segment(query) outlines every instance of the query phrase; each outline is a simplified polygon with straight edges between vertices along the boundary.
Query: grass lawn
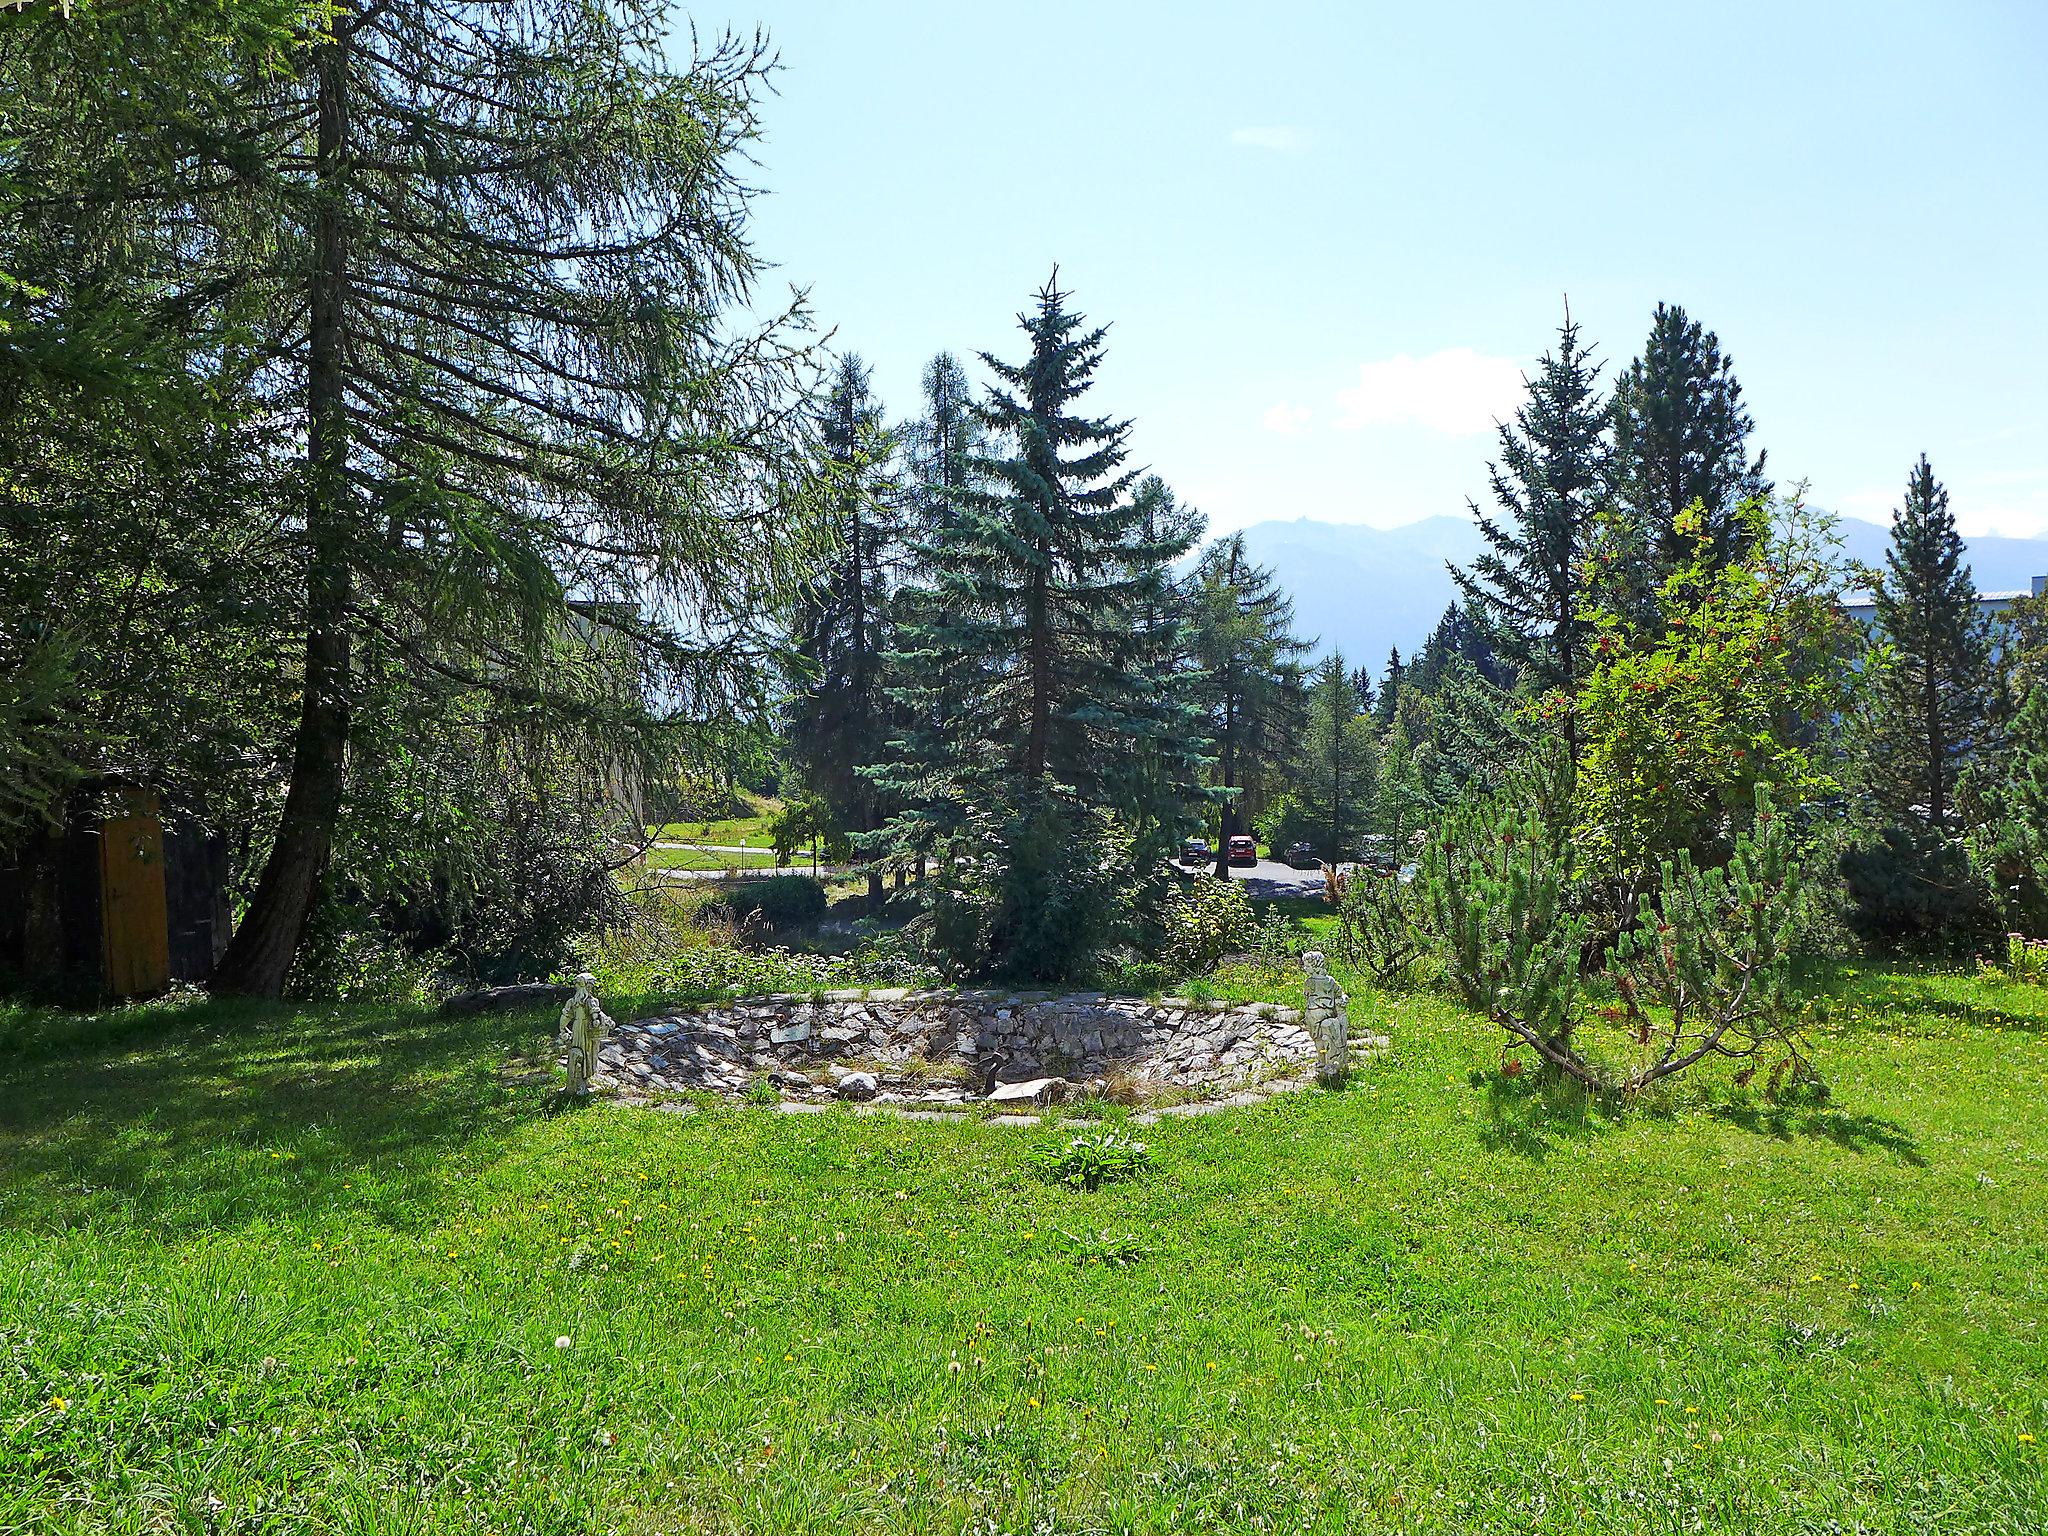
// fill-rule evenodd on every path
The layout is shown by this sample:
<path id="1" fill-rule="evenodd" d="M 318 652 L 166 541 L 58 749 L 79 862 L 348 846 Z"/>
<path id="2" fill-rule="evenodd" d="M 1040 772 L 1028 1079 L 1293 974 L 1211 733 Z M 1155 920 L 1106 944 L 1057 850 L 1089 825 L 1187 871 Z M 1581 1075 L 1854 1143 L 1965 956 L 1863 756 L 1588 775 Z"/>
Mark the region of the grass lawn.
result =
<path id="1" fill-rule="evenodd" d="M 348 1007 L 148 1006 L 85 1019 L 0 1011 L 0 1531 L 270 1532 L 1471 1531 L 2039 1532 L 2048 1527 L 2048 992 L 1909 971 L 1845 973 L 1816 1054 L 1836 1090 L 1831 1106 L 1779 1113 L 1718 1086 L 1611 1119 L 1497 1071 L 1496 1038 L 1437 1000 L 1359 1001 L 1354 1024 L 1389 1027 L 1397 1050 L 1349 1088 L 1156 1127 L 1152 1175 L 1086 1195 L 1032 1178 L 1023 1155 L 1039 1132 L 724 1108 L 689 1116 L 594 1107 L 552 1115 L 531 1069 L 552 1021 L 539 1014 L 456 1021 Z"/>
<path id="2" fill-rule="evenodd" d="M 743 842 L 765 846 L 773 840 L 770 825 L 780 810 L 780 801 L 744 794 L 745 801 L 754 808 L 754 813 L 746 816 L 694 822 L 673 822 L 649 829 L 651 835 L 663 840 L 733 845 Z"/>
<path id="3" fill-rule="evenodd" d="M 776 857 L 772 849 L 751 850 L 746 853 L 709 851 L 700 849 L 651 847 L 647 850 L 646 863 L 654 869 L 717 870 L 735 868 L 776 868 Z M 794 870 L 798 867 L 793 861 L 790 869 Z M 802 869 L 808 870 L 807 859 Z"/>

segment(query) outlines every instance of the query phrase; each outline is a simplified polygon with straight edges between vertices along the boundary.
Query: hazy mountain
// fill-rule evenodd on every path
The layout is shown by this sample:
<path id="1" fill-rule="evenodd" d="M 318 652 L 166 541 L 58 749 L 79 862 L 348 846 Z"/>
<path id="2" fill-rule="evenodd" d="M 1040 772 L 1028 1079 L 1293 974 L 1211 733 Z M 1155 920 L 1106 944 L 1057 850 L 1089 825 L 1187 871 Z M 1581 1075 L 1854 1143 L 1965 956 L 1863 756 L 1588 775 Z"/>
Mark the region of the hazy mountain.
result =
<path id="1" fill-rule="evenodd" d="M 1316 638 L 1318 652 L 1339 648 L 1353 664 L 1369 664 L 1377 676 L 1394 645 L 1408 658 L 1419 648 L 1457 592 L 1445 562 L 1468 563 L 1484 546 L 1477 526 L 1469 518 L 1443 516 L 1388 529 L 1305 520 L 1264 522 L 1243 530 L 1249 556 L 1274 570 L 1278 584 L 1294 598 L 1298 633 Z M 1969 540 L 1969 558 L 1979 590 L 2027 589 L 2033 576 L 2048 574 L 2048 537 L 2026 539 L 1986 536 Z M 1880 564 L 1890 536 L 1887 526 L 1844 517 L 1839 525 L 1846 553 L 1865 564 Z"/>

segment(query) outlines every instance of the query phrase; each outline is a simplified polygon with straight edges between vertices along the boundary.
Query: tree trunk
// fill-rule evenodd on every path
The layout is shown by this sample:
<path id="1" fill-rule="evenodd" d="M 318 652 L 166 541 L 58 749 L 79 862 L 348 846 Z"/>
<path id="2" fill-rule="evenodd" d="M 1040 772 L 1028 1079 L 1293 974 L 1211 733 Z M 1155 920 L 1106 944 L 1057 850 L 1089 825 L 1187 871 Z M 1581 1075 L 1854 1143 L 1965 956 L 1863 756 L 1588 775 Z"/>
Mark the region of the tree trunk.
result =
<path id="1" fill-rule="evenodd" d="M 343 337 L 348 265 L 340 186 L 347 149 L 346 30 L 338 21 L 334 36 L 314 49 L 318 113 L 315 174 L 318 194 L 309 295 L 308 455 L 308 606 L 302 703 L 289 787 L 271 850 L 248 909 L 211 980 L 214 991 L 276 997 L 283 989 L 330 852 L 342 797 L 351 653 L 348 612 L 352 594 L 345 479 L 348 443 L 343 374 Z"/>

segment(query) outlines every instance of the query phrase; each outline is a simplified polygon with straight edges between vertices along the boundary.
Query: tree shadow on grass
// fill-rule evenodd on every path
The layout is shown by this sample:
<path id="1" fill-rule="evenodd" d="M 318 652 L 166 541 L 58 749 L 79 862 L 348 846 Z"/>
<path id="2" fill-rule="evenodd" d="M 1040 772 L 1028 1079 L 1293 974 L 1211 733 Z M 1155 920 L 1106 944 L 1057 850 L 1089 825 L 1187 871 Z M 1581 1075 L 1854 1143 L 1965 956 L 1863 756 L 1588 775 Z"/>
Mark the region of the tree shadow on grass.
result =
<path id="1" fill-rule="evenodd" d="M 1490 1150 L 1505 1151 L 1539 1162 L 1561 1141 L 1584 1141 L 1598 1130 L 1603 1113 L 1598 1103 L 1579 1083 L 1538 1069 L 1509 1077 L 1497 1072 L 1473 1075 L 1474 1086 L 1483 1088 L 1485 1117 L 1478 1134 L 1481 1144 Z"/>
<path id="2" fill-rule="evenodd" d="M 325 1210 L 343 1205 L 396 1228 L 432 1219 L 435 1192 L 472 1169 L 527 1123 L 555 1110 L 551 1092 L 530 1072 L 522 1082 L 507 1064 L 543 1065 L 554 1020 L 552 1010 L 452 1019 L 416 1009 L 191 1000 L 93 1016 L 38 1014 L 10 1031 L 0 1056 L 0 1230 L 52 1231 L 102 1223 L 143 1225 L 169 1236 L 316 1219 Z"/>
<path id="3" fill-rule="evenodd" d="M 1826 1140 L 1846 1150 L 1861 1154 L 1874 1150 L 1882 1150 L 1917 1168 L 1927 1164 L 1911 1131 L 1896 1121 L 1874 1115 L 1853 1113 L 1828 1105 L 1788 1105 L 1741 1099 L 1708 1103 L 1703 1111 L 1717 1120 L 1788 1144 L 1798 1138 Z"/>

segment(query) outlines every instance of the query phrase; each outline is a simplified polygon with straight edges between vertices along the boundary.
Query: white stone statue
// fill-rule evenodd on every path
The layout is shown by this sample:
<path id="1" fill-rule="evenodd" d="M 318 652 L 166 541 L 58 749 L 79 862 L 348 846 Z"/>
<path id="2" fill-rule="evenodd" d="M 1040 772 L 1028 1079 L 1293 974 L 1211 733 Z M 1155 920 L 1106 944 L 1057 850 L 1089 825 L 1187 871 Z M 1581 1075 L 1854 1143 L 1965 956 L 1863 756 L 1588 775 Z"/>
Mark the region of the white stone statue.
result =
<path id="1" fill-rule="evenodd" d="M 576 976 L 576 990 L 563 1009 L 559 1028 L 568 1038 L 567 1069 L 567 1092 L 578 1095 L 589 1094 L 592 1077 L 596 1070 L 599 1045 L 611 1022 L 594 995 L 595 977 L 586 971 Z"/>
<path id="2" fill-rule="evenodd" d="M 1322 951 L 1309 951 L 1304 954 L 1305 986 L 1304 1024 L 1316 1043 L 1319 1053 L 1318 1078 L 1326 1084 L 1341 1083 L 1349 1069 L 1348 998 L 1329 971 Z"/>

